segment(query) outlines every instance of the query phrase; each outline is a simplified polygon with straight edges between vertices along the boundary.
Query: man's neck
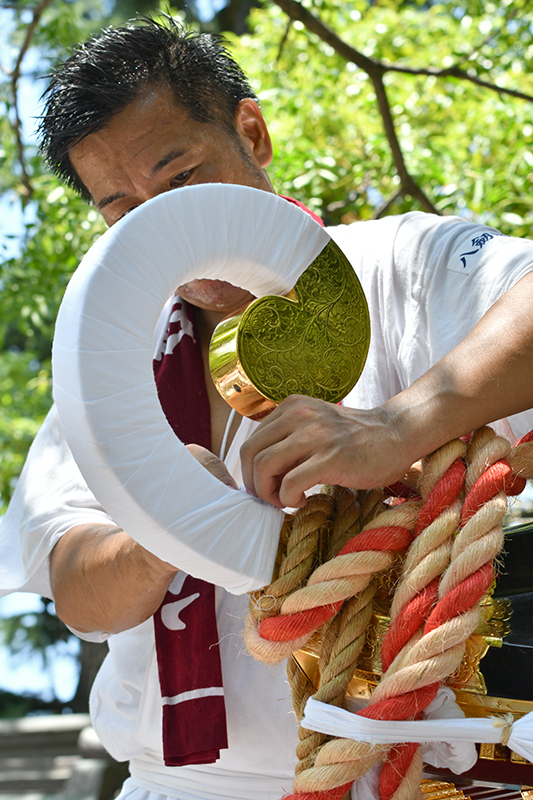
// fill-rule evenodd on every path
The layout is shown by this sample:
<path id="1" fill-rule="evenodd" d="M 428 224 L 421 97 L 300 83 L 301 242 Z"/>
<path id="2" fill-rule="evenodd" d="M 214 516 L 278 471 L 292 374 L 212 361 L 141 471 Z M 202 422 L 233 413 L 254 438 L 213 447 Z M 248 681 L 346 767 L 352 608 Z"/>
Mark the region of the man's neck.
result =
<path id="1" fill-rule="evenodd" d="M 215 311 L 207 310 L 196 307 L 195 311 L 198 334 L 203 348 L 204 339 L 207 339 L 207 344 L 208 346 L 215 328 L 228 314 Z"/>
<path id="2" fill-rule="evenodd" d="M 200 342 L 204 371 L 205 383 L 209 402 L 211 418 L 211 450 L 215 455 L 219 455 L 221 445 L 229 415 L 231 410 L 229 406 L 219 393 L 214 384 L 211 375 L 209 364 L 209 348 L 212 335 L 216 325 L 228 315 L 196 308 L 196 331 Z M 241 417 L 237 414 L 230 429 L 228 439 L 228 448 L 240 423 Z"/>

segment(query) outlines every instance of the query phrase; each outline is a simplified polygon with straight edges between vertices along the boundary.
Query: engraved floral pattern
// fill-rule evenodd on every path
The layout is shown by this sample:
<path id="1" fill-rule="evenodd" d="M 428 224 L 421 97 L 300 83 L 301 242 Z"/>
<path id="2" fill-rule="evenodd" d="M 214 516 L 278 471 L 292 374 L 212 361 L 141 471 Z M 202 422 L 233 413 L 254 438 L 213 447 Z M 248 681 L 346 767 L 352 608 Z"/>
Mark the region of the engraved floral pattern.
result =
<path id="1" fill-rule="evenodd" d="M 256 301 L 244 312 L 239 327 L 237 345 L 239 358 L 249 379 L 262 394 L 275 402 L 279 402 L 289 395 L 297 393 L 319 398 L 332 402 L 338 402 L 346 396 L 360 376 L 366 359 L 370 338 L 370 327 L 367 303 L 361 286 L 349 262 L 335 243 L 331 240 L 297 281 L 294 290 L 297 300 L 275 296 L 267 296 Z"/>

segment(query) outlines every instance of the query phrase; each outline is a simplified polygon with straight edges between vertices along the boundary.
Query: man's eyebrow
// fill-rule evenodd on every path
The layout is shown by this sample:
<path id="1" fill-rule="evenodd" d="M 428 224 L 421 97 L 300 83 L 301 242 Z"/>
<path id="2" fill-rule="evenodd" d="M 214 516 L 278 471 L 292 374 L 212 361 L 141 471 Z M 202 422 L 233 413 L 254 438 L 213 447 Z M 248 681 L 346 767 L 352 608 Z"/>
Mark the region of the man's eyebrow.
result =
<path id="1" fill-rule="evenodd" d="M 126 196 L 126 193 L 122 192 L 118 192 L 116 193 L 105 197 L 97 203 L 95 203 L 96 207 L 100 210 L 106 206 Z"/>
<path id="2" fill-rule="evenodd" d="M 175 159 L 179 158 L 186 154 L 187 150 L 182 149 L 171 151 L 157 162 L 152 170 L 152 176 L 154 176 L 162 169 Z"/>
<path id="3" fill-rule="evenodd" d="M 187 150 L 183 149 L 175 150 L 170 152 L 163 157 L 156 163 L 151 172 L 151 176 L 154 176 L 162 169 L 173 160 L 181 157 L 186 154 Z M 119 199 L 127 196 L 127 193 L 123 192 L 118 192 L 105 197 L 94 205 L 100 210 Z"/>

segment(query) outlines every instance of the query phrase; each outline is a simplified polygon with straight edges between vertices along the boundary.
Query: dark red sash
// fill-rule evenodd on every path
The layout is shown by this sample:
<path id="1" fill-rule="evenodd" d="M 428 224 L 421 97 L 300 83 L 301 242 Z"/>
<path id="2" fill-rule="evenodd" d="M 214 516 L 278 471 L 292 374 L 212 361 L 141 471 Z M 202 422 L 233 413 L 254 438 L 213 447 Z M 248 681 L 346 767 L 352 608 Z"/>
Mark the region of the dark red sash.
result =
<path id="1" fill-rule="evenodd" d="M 228 747 L 221 663 L 216 618 L 214 585 L 179 572 L 154 617 L 156 649 L 160 684 L 163 701 L 163 750 L 165 766 L 214 763 L 220 756 L 220 750 Z M 154 363 L 154 373 L 161 405 L 171 427 L 184 444 L 195 443 L 211 449 L 210 411 L 205 383 L 201 350 L 195 331 L 194 307 L 175 297 L 167 332 Z M 321 224 L 321 220 L 296 200 L 285 198 L 309 213 Z"/>

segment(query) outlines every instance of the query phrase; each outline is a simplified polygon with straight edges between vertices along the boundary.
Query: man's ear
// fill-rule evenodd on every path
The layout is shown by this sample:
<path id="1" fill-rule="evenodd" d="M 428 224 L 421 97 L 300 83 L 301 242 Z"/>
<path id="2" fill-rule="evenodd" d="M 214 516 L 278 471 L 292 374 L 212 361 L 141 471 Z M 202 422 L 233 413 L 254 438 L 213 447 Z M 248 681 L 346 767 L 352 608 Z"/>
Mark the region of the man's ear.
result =
<path id="1" fill-rule="evenodd" d="M 239 102 L 235 114 L 235 124 L 237 132 L 256 160 L 259 166 L 264 169 L 270 165 L 273 154 L 271 141 L 266 124 L 259 107 L 256 101 L 250 98 L 245 98 Z"/>

